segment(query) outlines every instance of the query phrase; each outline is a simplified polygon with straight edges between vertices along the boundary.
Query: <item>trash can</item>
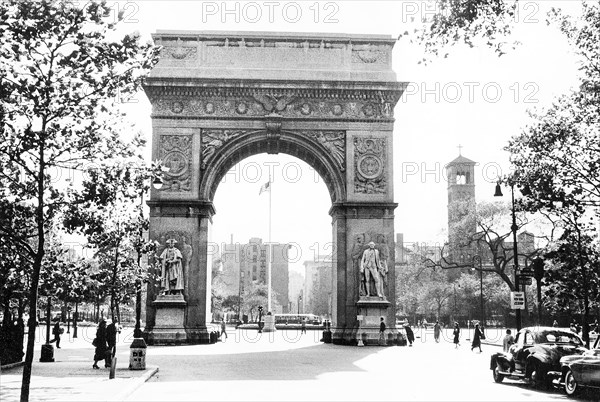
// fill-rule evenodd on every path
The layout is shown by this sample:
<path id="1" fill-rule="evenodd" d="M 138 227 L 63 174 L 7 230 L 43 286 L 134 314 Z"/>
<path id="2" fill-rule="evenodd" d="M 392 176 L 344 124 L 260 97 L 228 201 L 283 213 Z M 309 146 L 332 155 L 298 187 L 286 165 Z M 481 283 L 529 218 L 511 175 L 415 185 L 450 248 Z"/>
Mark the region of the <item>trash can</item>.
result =
<path id="1" fill-rule="evenodd" d="M 129 370 L 146 370 L 146 361 L 145 361 L 147 346 L 143 338 L 134 338 L 134 339 L 130 347 L 130 359 Z"/>

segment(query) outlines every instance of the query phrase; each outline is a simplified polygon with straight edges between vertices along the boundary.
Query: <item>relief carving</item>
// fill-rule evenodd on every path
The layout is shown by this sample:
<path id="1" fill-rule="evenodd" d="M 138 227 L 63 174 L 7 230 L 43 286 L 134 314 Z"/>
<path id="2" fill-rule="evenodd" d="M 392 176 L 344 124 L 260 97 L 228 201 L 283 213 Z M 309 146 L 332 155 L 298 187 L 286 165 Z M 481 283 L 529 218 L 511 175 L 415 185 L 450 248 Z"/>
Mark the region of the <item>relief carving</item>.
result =
<path id="1" fill-rule="evenodd" d="M 208 117 L 253 116 L 266 116 L 275 113 L 284 117 L 327 119 L 335 118 L 369 120 L 388 119 L 393 118 L 393 105 L 389 100 L 379 96 L 363 100 L 322 97 L 323 98 L 303 97 L 292 94 L 277 94 L 263 93 L 250 95 L 243 93 L 214 94 L 206 93 L 206 94 L 178 97 L 171 94 L 167 97 L 152 96 L 153 116 L 203 116 Z"/>
<path id="2" fill-rule="evenodd" d="M 191 191 L 191 180 L 192 176 L 191 172 L 192 154 L 192 136 L 186 135 L 162 135 L 160 138 L 160 157 L 165 167 L 169 168 L 168 172 L 164 172 L 164 184 L 160 191 L 169 192 L 187 192 Z"/>
<path id="3" fill-rule="evenodd" d="M 181 60 L 186 59 L 196 59 L 197 55 L 197 47 L 195 44 L 192 46 L 184 46 L 184 42 L 180 39 L 178 39 L 175 46 L 164 46 L 160 53 L 163 58 Z"/>
<path id="4" fill-rule="evenodd" d="M 385 138 L 367 137 L 355 137 L 354 142 L 355 192 L 363 194 L 385 194 L 387 186 L 385 171 L 386 153 L 386 143 Z"/>
<path id="5" fill-rule="evenodd" d="M 386 46 L 381 46 L 370 44 L 365 45 L 354 45 L 352 49 L 352 63 L 364 63 L 368 64 L 379 63 L 387 63 L 387 55 L 389 51 Z"/>
<path id="6" fill-rule="evenodd" d="M 213 157 L 219 148 L 220 148 L 227 142 L 245 133 L 243 130 L 202 130 L 201 141 L 201 148 L 202 160 L 201 169 L 205 169 L 208 163 Z"/>
<path id="7" fill-rule="evenodd" d="M 319 143 L 326 151 L 332 155 L 341 171 L 345 171 L 345 165 L 346 145 L 345 132 L 341 131 L 307 131 L 303 133 Z"/>
<path id="8" fill-rule="evenodd" d="M 297 96 L 282 94 L 265 93 L 263 94 L 257 94 L 253 95 L 254 99 L 260 103 L 266 112 L 281 112 L 285 110 L 287 106 L 295 100 Z"/>

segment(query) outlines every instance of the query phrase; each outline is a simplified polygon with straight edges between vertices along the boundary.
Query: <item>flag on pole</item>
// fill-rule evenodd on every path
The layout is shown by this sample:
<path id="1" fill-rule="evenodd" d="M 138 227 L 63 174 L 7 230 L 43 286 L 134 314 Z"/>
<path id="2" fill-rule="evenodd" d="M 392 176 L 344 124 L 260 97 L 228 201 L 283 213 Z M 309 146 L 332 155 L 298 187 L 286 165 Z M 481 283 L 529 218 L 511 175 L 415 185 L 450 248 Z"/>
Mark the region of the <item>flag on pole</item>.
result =
<path id="1" fill-rule="evenodd" d="M 261 186 L 259 193 L 260 196 L 263 192 L 267 192 L 270 191 L 271 186 L 270 185 L 270 179 L 268 182 Z"/>

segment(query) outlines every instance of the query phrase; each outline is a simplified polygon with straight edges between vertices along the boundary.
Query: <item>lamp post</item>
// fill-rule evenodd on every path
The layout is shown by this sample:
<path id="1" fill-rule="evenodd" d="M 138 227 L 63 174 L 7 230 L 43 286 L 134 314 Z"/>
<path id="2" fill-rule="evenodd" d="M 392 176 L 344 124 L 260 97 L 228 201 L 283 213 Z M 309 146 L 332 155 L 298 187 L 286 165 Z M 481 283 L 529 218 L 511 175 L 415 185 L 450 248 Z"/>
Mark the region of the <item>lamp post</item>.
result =
<path id="1" fill-rule="evenodd" d="M 479 264 L 479 268 L 478 269 L 474 267 L 472 268 L 479 271 L 480 279 L 480 298 L 481 318 L 481 326 L 485 326 L 484 300 L 483 297 L 483 278 L 482 273 L 483 275 L 482 264 L 482 260 L 480 255 L 475 255 L 473 258 L 473 264 L 477 260 Z"/>
<path id="2" fill-rule="evenodd" d="M 508 183 L 511 189 L 511 202 L 512 222 L 511 229 L 513 233 L 513 247 L 514 269 L 514 285 L 515 291 L 519 290 L 518 275 L 518 254 L 517 233 L 518 227 L 516 223 L 515 203 L 514 198 L 514 182 L 510 181 Z M 521 313 L 520 309 L 515 309 L 516 327 L 517 333 L 521 328 Z M 499 181 L 496 185 L 495 193 L 494 196 L 499 197 L 503 196 Z"/>

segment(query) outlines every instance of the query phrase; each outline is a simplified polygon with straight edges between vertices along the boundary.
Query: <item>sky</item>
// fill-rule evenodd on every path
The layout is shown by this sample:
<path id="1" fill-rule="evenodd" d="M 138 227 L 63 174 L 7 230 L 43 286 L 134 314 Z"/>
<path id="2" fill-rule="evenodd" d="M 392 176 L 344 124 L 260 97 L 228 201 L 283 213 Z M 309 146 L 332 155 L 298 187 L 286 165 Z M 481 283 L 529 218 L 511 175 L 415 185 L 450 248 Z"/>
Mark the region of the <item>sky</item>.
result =
<path id="1" fill-rule="evenodd" d="M 459 155 L 459 144 L 462 155 L 477 162 L 475 180 L 477 201 L 492 201 L 497 177 L 508 173 L 509 155 L 503 150 L 511 137 L 519 134 L 529 121 L 527 110 L 549 106 L 553 98 L 577 86 L 577 57 L 557 28 L 546 24 L 546 12 L 551 6 L 564 8 L 576 14 L 578 1 L 521 1 L 513 38 L 521 42 L 517 49 L 499 57 L 485 46 L 451 48 L 449 57 L 436 59 L 428 65 L 418 64 L 424 49 L 401 36 L 393 49 L 393 68 L 399 81 L 411 83 L 395 109 L 394 142 L 394 200 L 399 204 L 395 214 L 395 231 L 404 233 L 405 242 L 444 242 L 447 225 L 447 188 L 444 176 L 444 165 Z M 158 30 L 188 30 L 309 32 L 399 35 L 414 28 L 411 18 L 429 18 L 431 7 L 421 1 L 238 2 L 184 1 L 123 1 L 114 3 L 113 8 L 124 13 L 125 30 L 138 30 L 145 39 Z M 230 171 L 218 188 L 214 200 L 216 210 L 209 236 L 214 243 L 229 242 L 232 234 L 235 242 L 245 243 L 252 237 L 268 238 L 269 194 L 259 195 L 259 189 L 268 179 L 267 163 L 276 162 L 271 195 L 272 241 L 294 244 L 290 259 L 291 270 L 303 271 L 302 262 L 331 252 L 331 218 L 328 213 L 331 203 L 325 184 L 305 162 L 287 155 L 264 155 L 246 158 Z M 142 92 L 136 97 L 137 103 L 125 104 L 125 110 L 147 138 L 151 139 L 150 104 Z"/>

